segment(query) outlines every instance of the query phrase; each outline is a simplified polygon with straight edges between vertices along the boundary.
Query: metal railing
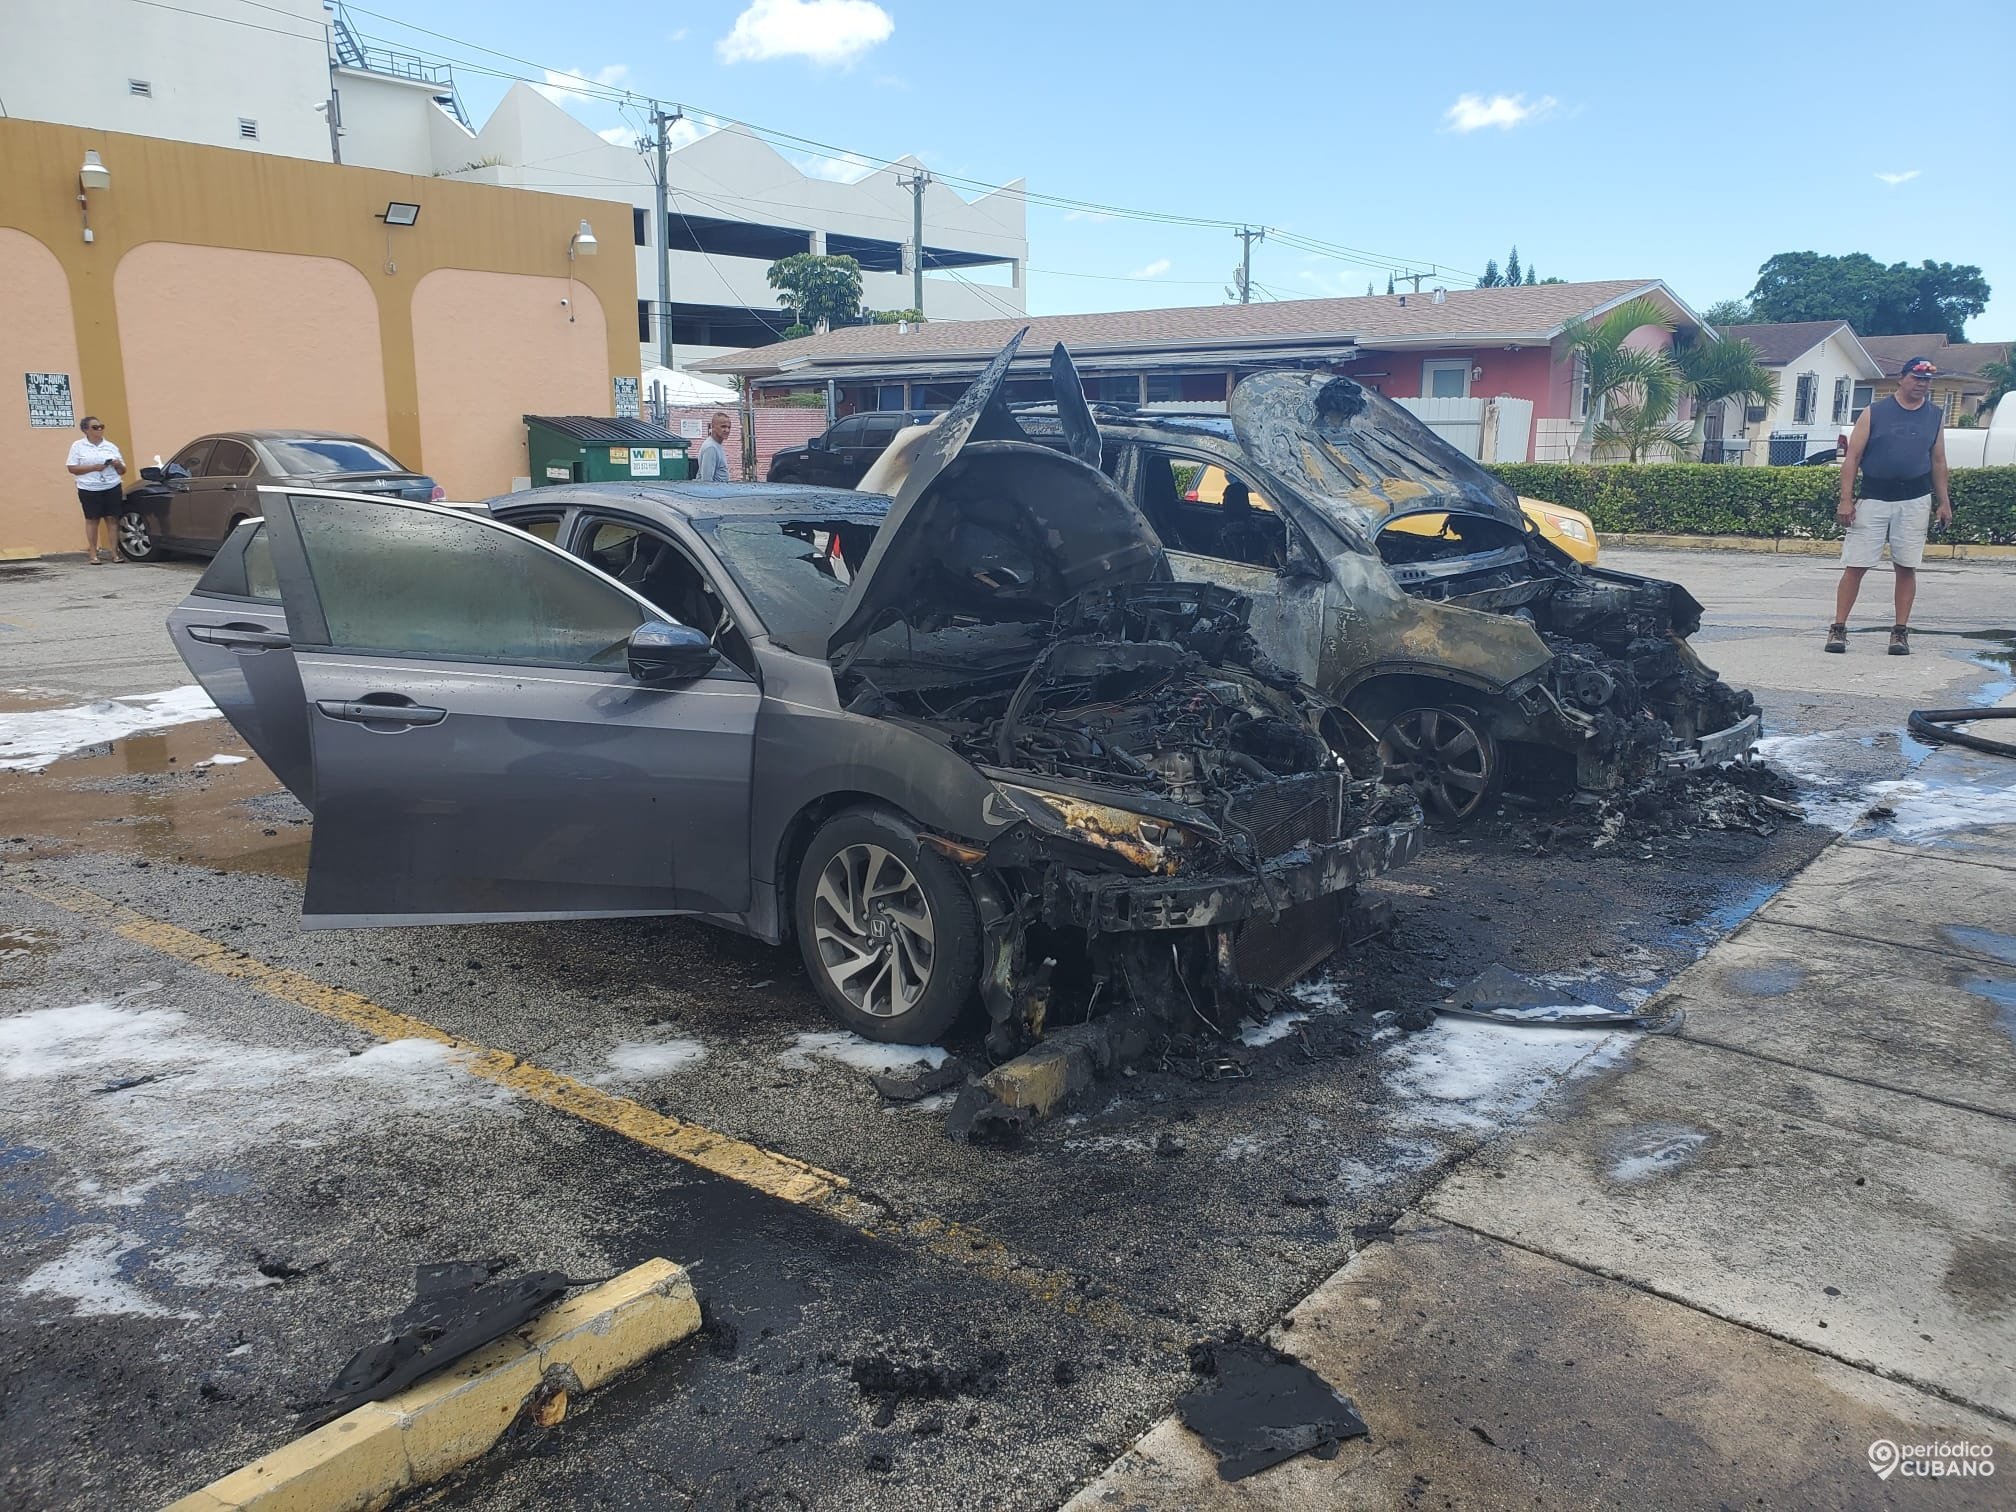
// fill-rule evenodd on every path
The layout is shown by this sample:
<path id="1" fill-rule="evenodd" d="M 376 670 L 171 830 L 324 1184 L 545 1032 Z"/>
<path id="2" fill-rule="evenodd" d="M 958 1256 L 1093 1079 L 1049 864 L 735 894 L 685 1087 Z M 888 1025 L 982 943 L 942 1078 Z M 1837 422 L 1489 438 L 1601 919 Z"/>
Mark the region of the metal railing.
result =
<path id="1" fill-rule="evenodd" d="M 459 96 L 451 65 L 418 54 L 373 44 L 356 31 L 340 0 L 323 0 L 331 19 L 331 38 L 338 66 L 438 87 L 433 99 L 469 130 L 474 129 Z"/>

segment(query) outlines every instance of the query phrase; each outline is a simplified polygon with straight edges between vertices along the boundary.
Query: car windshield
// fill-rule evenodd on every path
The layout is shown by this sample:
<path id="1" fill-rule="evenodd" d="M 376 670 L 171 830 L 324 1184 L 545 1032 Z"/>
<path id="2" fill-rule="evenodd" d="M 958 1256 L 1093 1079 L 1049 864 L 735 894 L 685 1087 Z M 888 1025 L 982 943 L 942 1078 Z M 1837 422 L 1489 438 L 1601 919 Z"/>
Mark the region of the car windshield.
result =
<path id="1" fill-rule="evenodd" d="M 337 472 L 405 472 L 405 468 L 385 452 L 361 440 L 301 437 L 282 439 L 266 439 L 263 444 L 285 474 L 300 476 Z"/>
<path id="2" fill-rule="evenodd" d="M 764 622 L 773 640 L 803 654 L 823 655 L 824 640 L 834 627 L 853 579 L 853 568 L 864 560 L 879 528 L 880 515 L 856 515 L 827 518 L 727 518 L 714 522 L 709 532 L 718 556 Z"/>

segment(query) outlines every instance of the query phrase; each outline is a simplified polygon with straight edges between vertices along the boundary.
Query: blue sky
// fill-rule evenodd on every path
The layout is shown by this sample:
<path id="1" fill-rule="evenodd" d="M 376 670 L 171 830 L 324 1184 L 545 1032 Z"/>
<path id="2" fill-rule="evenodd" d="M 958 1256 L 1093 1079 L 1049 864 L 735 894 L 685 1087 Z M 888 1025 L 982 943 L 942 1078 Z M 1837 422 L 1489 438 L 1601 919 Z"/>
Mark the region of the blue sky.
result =
<path id="1" fill-rule="evenodd" d="M 1261 223 L 1374 254 L 1366 267 L 1269 241 L 1255 249 L 1255 284 L 1272 295 L 1361 294 L 1394 264 L 1476 271 L 1514 245 L 1540 273 L 1573 279 L 1660 276 L 1696 307 L 1747 291 L 1762 260 L 1778 251 L 1866 252 L 1885 262 L 1930 258 L 1982 266 L 1996 296 L 1970 337 L 2016 338 L 2016 174 L 2006 158 L 2016 7 L 1970 6 L 1963 24 L 1916 5 L 1602 7 L 1529 0 L 1419 7 L 1288 0 L 1243 4 L 907 0 L 613 0 L 570 8 L 508 0 L 365 0 L 374 10 L 559 69 L 885 159 L 913 151 L 937 172 L 1135 209 Z M 1230 230 L 1086 216 L 1030 205 L 1030 309 L 1043 313 L 1219 302 L 1239 250 Z M 506 84 L 463 71 L 463 93 L 480 118 Z M 598 129 L 622 125 L 614 107 L 578 100 L 569 106 Z M 398 28 L 352 9 L 359 28 L 391 39 Z M 409 42 L 461 57 L 453 45 L 409 35 Z"/>

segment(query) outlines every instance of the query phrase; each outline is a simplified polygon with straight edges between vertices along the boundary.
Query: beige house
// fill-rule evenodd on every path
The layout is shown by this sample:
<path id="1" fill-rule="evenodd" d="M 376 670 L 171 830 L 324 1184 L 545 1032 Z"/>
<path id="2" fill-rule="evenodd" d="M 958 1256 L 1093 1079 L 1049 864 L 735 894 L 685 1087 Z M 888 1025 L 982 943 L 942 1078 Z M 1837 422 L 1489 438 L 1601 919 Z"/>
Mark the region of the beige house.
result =
<path id="1" fill-rule="evenodd" d="M 1882 375 L 1872 384 L 1874 398 L 1896 392 L 1898 370 L 1904 362 L 1920 355 L 1929 358 L 1941 371 L 1931 384 L 1930 399 L 1944 410 L 1948 427 L 1980 414 L 1993 387 L 1981 370 L 1987 363 L 2008 361 L 2015 342 L 1953 343 L 1942 333 L 1925 333 L 1862 338 L 1862 343 L 1880 365 Z"/>
<path id="2" fill-rule="evenodd" d="M 1869 401 L 1870 387 L 1880 375 L 1879 366 L 1845 320 L 1729 326 L 1723 333 L 1726 339 L 1748 341 L 1758 353 L 1759 361 L 1779 378 L 1779 394 L 1772 405 L 1747 410 L 1733 399 L 1711 407 L 1704 417 L 1704 459 L 1759 465 L 1793 465 L 1832 448 Z"/>

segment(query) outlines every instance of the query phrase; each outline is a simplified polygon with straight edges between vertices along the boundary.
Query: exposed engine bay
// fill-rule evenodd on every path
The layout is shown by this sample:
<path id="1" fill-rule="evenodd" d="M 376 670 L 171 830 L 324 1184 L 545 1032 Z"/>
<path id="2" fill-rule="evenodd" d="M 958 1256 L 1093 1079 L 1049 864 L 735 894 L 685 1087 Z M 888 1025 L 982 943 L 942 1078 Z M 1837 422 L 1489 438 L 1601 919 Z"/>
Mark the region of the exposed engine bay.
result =
<path id="1" fill-rule="evenodd" d="M 1282 988 L 1380 919 L 1357 901 L 1354 883 L 1411 857 L 1418 843 L 1418 811 L 1411 798 L 1381 785 L 1372 735 L 1342 710 L 1308 694 L 1263 655 L 1247 628 L 1249 600 L 1223 586 L 1151 582 L 1088 590 L 1059 608 L 1032 659 L 993 675 L 949 674 L 942 684 L 883 689 L 866 670 L 850 676 L 848 711 L 899 723 L 949 747 L 996 781 L 998 818 L 1014 822 L 970 863 L 1000 884 L 988 1000 L 997 1054 L 1041 1034 L 1046 1023 L 1132 1008 L 1149 1028 L 1201 1019 L 1228 1030 L 1266 993 Z"/>

